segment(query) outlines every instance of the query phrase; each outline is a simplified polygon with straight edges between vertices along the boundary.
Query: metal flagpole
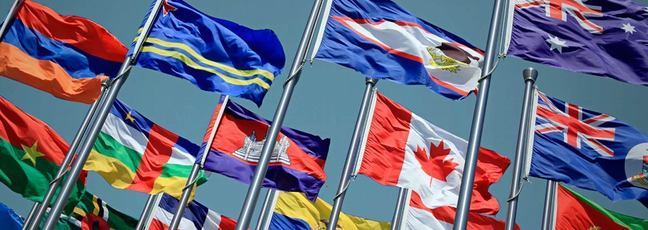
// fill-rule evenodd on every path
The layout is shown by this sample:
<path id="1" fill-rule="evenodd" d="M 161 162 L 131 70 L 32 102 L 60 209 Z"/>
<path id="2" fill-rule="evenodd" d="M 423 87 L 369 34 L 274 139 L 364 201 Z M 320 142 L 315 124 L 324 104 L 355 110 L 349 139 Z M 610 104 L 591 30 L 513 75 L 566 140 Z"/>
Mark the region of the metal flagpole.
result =
<path id="1" fill-rule="evenodd" d="M 15 18 L 16 14 L 17 14 L 19 9 L 24 1 L 25 0 L 15 0 L 6 17 L 0 28 L 0 41 L 2 41 L 9 27 L 12 23 Z"/>
<path id="2" fill-rule="evenodd" d="M 34 204 L 30 210 L 28 214 L 26 219 L 24 220 L 27 220 L 32 219 L 34 214 L 40 205 L 40 203 L 38 202 L 34 202 Z M 26 225 L 23 225 L 23 229 L 24 229 Z"/>
<path id="3" fill-rule="evenodd" d="M 407 207 L 409 202 L 409 198 L 408 194 L 410 193 L 409 189 L 401 188 L 399 190 L 398 198 L 394 214 L 392 218 L 391 226 L 391 230 L 400 230 L 402 227 L 402 223 L 403 221 L 406 208 Z"/>
<path id="4" fill-rule="evenodd" d="M 152 211 L 155 207 L 155 204 L 157 200 L 157 195 L 151 195 L 153 194 L 149 195 L 141 214 L 136 227 L 135 230 L 143 230 L 145 225 Z"/>
<path id="5" fill-rule="evenodd" d="M 145 219 L 141 230 L 144 230 L 149 229 L 153 218 L 155 218 L 155 214 L 154 212 L 159 205 L 160 202 L 163 197 L 164 193 L 160 193 L 155 195 L 154 196 L 154 200 L 152 206 L 153 207 L 149 213 L 146 219 Z M 137 229 L 135 230 L 139 230 L 141 229 Z"/>
<path id="6" fill-rule="evenodd" d="M 508 5 L 508 0 L 495 0 L 493 10 L 487 44 L 486 53 L 483 64 L 482 72 L 483 76 L 480 81 L 478 95 L 474 111 L 474 116 L 472 121 L 471 130 L 464 168 L 464 172 L 462 176 L 461 186 L 457 206 L 457 211 L 453 228 L 455 230 L 465 230 L 469 212 L 476 165 L 477 161 L 477 157 L 480 145 L 488 97 L 491 74 L 494 67 L 494 59 L 497 54 L 498 34 L 500 31 L 500 17 L 502 17 L 502 2 Z"/>
<path id="7" fill-rule="evenodd" d="M 55 178 L 50 182 L 49 187 L 43 198 L 42 202 L 38 202 L 34 204 L 34 207 L 39 206 L 34 213 L 25 222 L 24 229 L 34 230 L 38 229 L 38 224 L 49 206 L 48 205 L 54 196 L 59 185 L 64 176 L 67 172 L 68 167 L 76 155 L 77 150 L 88 130 L 89 125 L 91 124 L 92 120 L 96 113 L 97 108 L 105 96 L 105 92 L 109 87 L 105 84 L 103 84 L 101 90 L 101 95 L 90 107 L 67 152 L 58 170 Z"/>
<path id="8" fill-rule="evenodd" d="M 318 16 L 323 4 L 321 0 L 315 0 L 300 43 L 288 77 L 284 85 L 284 90 L 274 115 L 272 123 L 267 133 L 254 177 L 249 187 L 243 206 L 241 210 L 236 228 L 238 230 L 246 230 L 250 224 L 251 220 L 267 169 L 271 157 L 271 153 L 276 145 L 275 141 L 282 126 L 289 103 L 296 85 L 299 79 L 303 65 L 304 65 L 307 51 L 313 37 L 314 28 L 319 18 Z"/>
<path id="9" fill-rule="evenodd" d="M 542 219 L 542 223 L 541 230 L 553 230 L 555 225 L 555 201 L 557 186 L 557 181 L 547 180 L 546 192 L 545 199 L 543 215 Z"/>
<path id="10" fill-rule="evenodd" d="M 348 186 L 349 186 L 351 175 L 356 164 L 356 159 L 358 154 L 358 150 L 361 140 L 362 142 L 361 135 L 367 121 L 367 118 L 370 111 L 370 106 L 372 103 L 375 91 L 376 79 L 366 78 L 366 87 L 364 92 L 362 102 L 358 114 L 354 130 L 341 176 L 331 213 L 329 219 L 327 230 L 335 230 L 342 207 Z"/>
<path id="11" fill-rule="evenodd" d="M 211 132 L 205 146 L 206 146 L 200 160 L 200 163 L 195 163 L 191 171 L 185 187 L 183 188 L 183 192 L 178 206 L 175 213 L 169 226 L 169 230 L 176 230 L 178 227 L 182 218 L 185 209 L 189 201 L 189 197 L 195 186 L 199 173 L 204 167 L 205 162 L 212 146 L 218 129 L 222 119 L 230 97 L 229 95 L 225 95 L 222 103 L 220 103 L 221 108 L 212 126 Z"/>
<path id="12" fill-rule="evenodd" d="M 273 189 L 269 189 L 268 193 L 266 195 L 261 212 L 258 223 L 257 224 L 256 230 L 268 230 L 271 220 L 273 212 L 279 193 L 277 190 Z"/>
<path id="13" fill-rule="evenodd" d="M 71 174 L 66 179 L 57 199 L 52 208 L 44 226 L 44 230 L 49 230 L 53 229 L 72 190 L 87 159 L 98 134 L 102 127 L 116 97 L 118 93 L 128 76 L 133 63 L 137 58 L 148 35 L 154 21 L 162 7 L 162 0 L 157 0 L 140 34 L 134 47 L 132 55 L 128 56 L 122 65 L 117 77 L 113 79 L 106 96 L 105 100 L 101 104 L 96 120 L 91 127 L 89 133 L 78 154 L 77 158 L 74 162 L 71 169 Z"/>
<path id="14" fill-rule="evenodd" d="M 515 223 L 517 208 L 517 203 L 518 197 L 521 191 L 521 177 L 523 162 L 526 158 L 526 148 L 529 143 L 529 131 L 531 128 L 530 122 L 534 108 L 533 106 L 533 92 L 538 73 L 534 68 L 528 67 L 523 72 L 523 76 L 525 84 L 524 99 L 519 127 L 518 136 L 512 181 L 509 198 L 507 201 L 508 205 L 506 221 L 506 230 L 513 230 L 515 227 Z"/>

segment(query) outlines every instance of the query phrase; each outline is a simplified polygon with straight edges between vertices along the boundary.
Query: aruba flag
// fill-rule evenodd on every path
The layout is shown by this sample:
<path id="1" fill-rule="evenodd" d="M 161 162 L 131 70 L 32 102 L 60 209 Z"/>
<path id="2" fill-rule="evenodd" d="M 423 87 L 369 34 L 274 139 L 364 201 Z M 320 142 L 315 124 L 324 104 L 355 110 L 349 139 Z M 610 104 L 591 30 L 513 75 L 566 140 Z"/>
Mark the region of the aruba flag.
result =
<path id="1" fill-rule="evenodd" d="M 15 19 L 0 45 L 0 75 L 4 76 L 47 92 L 62 99 L 90 104 L 97 99 L 100 93 L 101 83 L 107 76 L 112 77 L 116 75 L 127 52 L 126 47 L 104 28 L 88 19 L 76 16 L 62 16 L 51 9 L 32 1 L 27 0 L 22 5 Z"/>
<path id="2" fill-rule="evenodd" d="M 272 30 L 254 30 L 229 21 L 212 17 L 203 13 L 181 0 L 164 0 L 163 5 L 163 10 L 154 22 L 149 35 L 137 60 L 138 66 L 155 70 L 190 81 L 202 90 L 213 91 L 250 100 L 260 105 L 268 89 L 285 64 L 285 57 L 281 43 Z"/>
<path id="3" fill-rule="evenodd" d="M 212 146 L 204 146 L 210 133 L 215 119 L 222 105 L 217 106 L 204 139 L 202 148 L 210 148 L 205 164 L 205 170 L 220 173 L 228 177 L 236 179 L 244 183 L 250 183 L 254 175 L 269 126 L 271 122 L 230 101 L 226 105 L 225 111 L 219 126 Z M 263 182 L 263 186 L 284 191 L 299 191 L 305 193 L 311 200 L 315 199 L 326 179 L 324 168 L 330 144 L 330 139 L 323 139 L 318 136 L 283 126 L 272 154 L 267 173 Z M 205 151 L 201 150 L 201 155 Z"/>

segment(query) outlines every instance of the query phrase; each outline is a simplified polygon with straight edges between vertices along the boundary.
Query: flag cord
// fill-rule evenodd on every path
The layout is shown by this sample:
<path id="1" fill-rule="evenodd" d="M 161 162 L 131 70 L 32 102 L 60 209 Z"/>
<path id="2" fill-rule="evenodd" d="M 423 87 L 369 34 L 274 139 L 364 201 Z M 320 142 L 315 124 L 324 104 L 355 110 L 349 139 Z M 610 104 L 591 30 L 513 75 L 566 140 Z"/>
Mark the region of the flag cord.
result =
<path id="1" fill-rule="evenodd" d="M 483 74 L 481 78 L 477 81 L 481 82 L 484 79 L 490 76 L 495 70 L 498 66 L 498 65 L 502 59 L 506 58 L 506 55 L 504 53 L 500 53 L 497 58 L 493 66 L 487 74 Z"/>
<path id="2" fill-rule="evenodd" d="M 508 198 L 506 202 L 509 203 L 514 200 L 517 199 L 523 189 L 525 182 L 529 182 L 528 177 L 524 178 L 521 178 L 525 181 L 522 183 L 520 183 L 520 187 L 512 196 Z"/>
<path id="3" fill-rule="evenodd" d="M 286 80 L 284 83 L 284 89 L 288 83 L 292 81 L 295 77 L 296 76 L 300 74 L 302 70 L 305 65 L 306 61 L 302 61 L 298 67 L 297 66 L 297 71 L 294 71 L 294 74 L 290 75 Z"/>
<path id="4" fill-rule="evenodd" d="M 353 180 L 354 182 L 357 177 L 357 175 L 354 175 L 350 177 L 351 180 L 346 183 L 344 187 L 339 193 L 334 196 L 334 199 L 336 199 L 342 195 L 346 193 L 346 191 L 349 187 L 349 186 Z"/>
<path id="5" fill-rule="evenodd" d="M 182 189 L 183 191 L 183 192 L 192 187 L 193 187 L 193 185 L 197 182 L 198 178 L 197 176 L 196 178 L 195 178 Z"/>

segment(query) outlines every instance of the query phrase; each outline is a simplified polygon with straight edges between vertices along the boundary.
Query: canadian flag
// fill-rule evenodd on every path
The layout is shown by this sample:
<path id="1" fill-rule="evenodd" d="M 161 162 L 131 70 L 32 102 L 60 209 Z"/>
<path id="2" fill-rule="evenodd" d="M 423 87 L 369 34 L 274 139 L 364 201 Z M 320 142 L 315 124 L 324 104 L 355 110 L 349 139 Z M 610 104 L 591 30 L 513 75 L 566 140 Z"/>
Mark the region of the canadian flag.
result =
<path id="1" fill-rule="evenodd" d="M 437 127 L 384 96 L 378 93 L 372 106 L 371 121 L 365 140 L 364 148 L 361 152 L 362 159 L 359 167 L 359 173 L 363 174 L 384 185 L 396 186 L 413 190 L 422 197 L 421 204 L 430 209 L 442 207 L 456 207 L 462 178 L 467 141 Z M 496 214 L 499 210 L 499 203 L 488 191 L 490 185 L 498 181 L 510 163 L 509 159 L 491 150 L 480 148 L 471 203 L 471 211 L 483 214 Z"/>

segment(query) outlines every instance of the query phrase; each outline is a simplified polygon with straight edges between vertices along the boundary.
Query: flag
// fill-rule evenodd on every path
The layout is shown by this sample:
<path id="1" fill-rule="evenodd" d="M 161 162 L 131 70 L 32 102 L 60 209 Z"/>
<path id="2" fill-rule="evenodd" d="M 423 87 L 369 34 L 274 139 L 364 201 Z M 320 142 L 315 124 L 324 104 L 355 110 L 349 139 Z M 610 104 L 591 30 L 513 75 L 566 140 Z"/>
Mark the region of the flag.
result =
<path id="1" fill-rule="evenodd" d="M 20 194 L 25 198 L 37 202 L 41 202 L 47 191 L 50 183 L 55 177 L 69 147 L 65 140 L 44 122 L 24 112 L 0 95 L 0 181 L 13 191 Z M 86 172 L 82 172 L 79 180 L 73 188 L 68 202 L 66 210 L 70 211 L 83 195 L 85 188 L 85 182 Z"/>
<path id="2" fill-rule="evenodd" d="M 86 191 L 83 198 L 74 209 L 72 215 L 61 218 L 66 220 L 71 229 L 75 229 L 79 228 L 83 230 L 100 230 L 123 229 L 135 229 L 137 224 L 137 220 L 113 208 L 100 198 Z"/>
<path id="3" fill-rule="evenodd" d="M 299 230 L 326 229 L 328 218 L 329 220 L 331 209 L 331 205 L 319 198 L 314 203 L 307 199 L 303 194 L 292 192 L 280 192 L 276 203 L 275 210 L 272 217 L 269 229 L 278 230 Z M 340 213 L 337 229 L 352 230 L 385 230 L 390 229 L 390 222 L 376 221 Z"/>
<path id="4" fill-rule="evenodd" d="M 100 95 L 101 81 L 106 79 L 105 75 L 111 77 L 116 76 L 127 52 L 126 47 L 103 27 L 88 19 L 76 16 L 63 16 L 41 4 L 28 0 L 22 3 L 14 21 L 8 29 L 7 33 L 0 44 L 0 75 L 4 76 L 47 92 L 61 99 L 90 104 L 96 100 Z"/>
<path id="5" fill-rule="evenodd" d="M 281 43 L 273 31 L 268 29 L 256 30 L 225 20 L 212 17 L 203 13 L 181 0 L 164 0 L 162 10 L 153 24 L 149 35 L 137 60 L 137 65 L 181 78 L 189 81 L 203 90 L 214 91 L 251 100 L 260 106 L 265 95 L 273 81 L 279 74 L 285 63 L 285 57 Z"/>
<path id="6" fill-rule="evenodd" d="M 483 57 L 483 52 L 459 37 L 416 17 L 390 0 L 373 1 L 369 0 L 334 0 L 332 6 L 323 37 L 316 58 L 341 65 L 355 70 L 368 77 L 380 79 L 386 79 L 408 85 L 422 85 L 446 97 L 453 99 L 460 99 L 468 96 L 471 92 L 476 90 L 481 73 L 479 64 Z"/>
<path id="7" fill-rule="evenodd" d="M 2 228 L 6 230 L 21 230 L 24 224 L 24 222 L 22 219 L 14 210 L 2 203 L 0 203 L 0 223 L 2 223 Z"/>
<path id="8" fill-rule="evenodd" d="M 235 229 L 236 224 L 235 220 L 217 213 L 209 209 L 205 206 L 199 203 L 194 200 L 187 206 L 182 218 L 178 227 L 179 230 L 198 230 L 202 229 L 209 230 L 231 230 Z M 160 200 L 158 205 L 155 209 L 152 214 L 153 217 L 148 229 L 151 230 L 164 230 L 168 229 L 178 205 L 179 201 L 175 198 L 166 194 L 164 194 Z"/>
<path id="9" fill-rule="evenodd" d="M 414 190 L 426 198 L 426 205 L 431 208 L 446 206 L 456 207 L 462 178 L 466 151 L 468 142 L 432 124 L 381 94 L 378 93 L 374 103 L 370 126 L 362 155 L 359 173 L 366 175 L 382 185 L 395 186 Z M 480 147 L 471 204 L 471 210 L 483 213 L 496 214 L 500 208 L 496 199 L 488 191 L 490 185 L 498 181 L 510 163 L 509 159 L 491 150 Z"/>
<path id="10" fill-rule="evenodd" d="M 270 121 L 264 119 L 230 100 L 226 106 L 212 146 L 205 146 L 212 128 L 210 125 L 203 140 L 203 148 L 210 148 L 205 164 L 205 170 L 219 173 L 242 182 L 249 184 L 254 176 Z M 330 143 L 330 139 L 323 139 L 318 136 L 289 128 L 283 127 L 277 138 L 275 147 L 273 151 L 267 173 L 263 182 L 263 186 L 284 191 L 299 191 L 305 193 L 308 198 L 314 201 L 326 179 L 324 167 Z M 213 124 L 221 108 L 220 104 L 212 116 L 210 124 Z M 205 153 L 201 149 L 200 154 Z"/>
<path id="11" fill-rule="evenodd" d="M 607 77 L 632 84 L 641 85 L 648 85 L 648 42 L 648 7 L 631 0 L 512 0 L 510 44 L 508 53 L 526 60 L 549 65 L 571 71 Z"/>
<path id="12" fill-rule="evenodd" d="M 631 229 L 635 230 L 648 229 L 648 219 L 643 219 L 626 215 L 606 209 L 595 203 L 589 200 L 585 197 L 566 187 L 559 185 L 557 189 L 557 206 L 555 212 L 555 229 L 560 230 L 578 230 L 601 229 Z"/>
<path id="13" fill-rule="evenodd" d="M 637 199 L 648 202 L 648 137 L 629 125 L 610 116 L 550 97 L 538 92 L 535 111 L 535 131 L 533 137 L 532 154 L 529 154 L 530 159 L 529 175 L 541 178 L 566 183 L 584 189 L 598 191 L 612 200 Z"/>
<path id="14" fill-rule="evenodd" d="M 96 171 L 114 187 L 121 189 L 127 189 L 150 194 L 165 192 L 177 197 L 180 197 L 196 158 L 198 146 L 153 122 L 119 100 L 115 100 L 85 165 L 83 170 Z M 199 175 L 199 183 L 205 182 L 204 172 Z"/>
<path id="15" fill-rule="evenodd" d="M 405 218 L 404 229 L 421 230 L 449 230 L 453 229 L 454 219 L 456 215 L 456 208 L 448 206 L 443 206 L 432 208 L 427 207 L 424 203 L 423 200 L 428 198 L 423 198 L 413 190 Z M 467 230 L 500 230 L 505 228 L 505 223 L 490 216 L 484 215 L 472 211 L 468 213 Z M 515 229 L 520 230 L 519 226 L 515 225 Z"/>

